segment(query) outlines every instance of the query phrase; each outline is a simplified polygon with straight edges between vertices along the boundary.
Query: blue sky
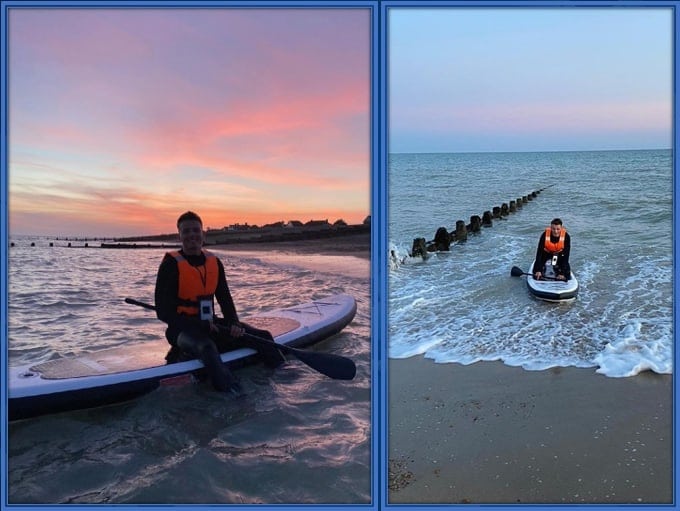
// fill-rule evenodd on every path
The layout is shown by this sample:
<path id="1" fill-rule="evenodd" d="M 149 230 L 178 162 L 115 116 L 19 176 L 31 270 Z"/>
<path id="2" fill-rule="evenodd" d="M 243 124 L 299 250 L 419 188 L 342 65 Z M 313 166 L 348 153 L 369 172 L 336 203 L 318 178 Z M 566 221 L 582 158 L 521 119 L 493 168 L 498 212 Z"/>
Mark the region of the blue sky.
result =
<path id="1" fill-rule="evenodd" d="M 671 8 L 587 8 L 559 7 L 481 8 L 448 7 L 444 8 L 391 8 L 388 12 L 388 98 L 389 152 L 531 151 L 670 148 L 672 135 L 673 12 Z"/>

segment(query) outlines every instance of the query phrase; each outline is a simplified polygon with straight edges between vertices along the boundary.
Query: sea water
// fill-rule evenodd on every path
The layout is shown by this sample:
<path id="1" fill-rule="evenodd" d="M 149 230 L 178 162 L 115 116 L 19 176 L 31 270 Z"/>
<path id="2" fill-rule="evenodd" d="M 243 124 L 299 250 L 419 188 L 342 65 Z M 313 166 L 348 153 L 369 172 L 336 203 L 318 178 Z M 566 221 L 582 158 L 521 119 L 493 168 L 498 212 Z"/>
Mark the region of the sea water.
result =
<path id="1" fill-rule="evenodd" d="M 348 256 L 294 256 L 272 252 L 234 252 L 217 248 L 213 250 L 222 260 L 240 317 L 346 292 L 357 299 L 357 316 L 341 333 L 312 348 L 347 356 L 357 364 L 357 377 L 351 381 L 337 381 L 323 376 L 290 356 L 288 364 L 272 372 L 259 364 L 237 371 L 247 396 L 238 400 L 215 393 L 207 382 L 162 387 L 138 399 L 114 406 L 56 414 L 8 424 L 8 499 L 10 503 L 293 503 L 370 503 L 371 402 L 370 327 L 370 261 Z M 8 300 L 9 366 L 23 365 L 125 344 L 155 340 L 164 336 L 164 326 L 151 311 L 123 302 L 126 296 L 152 304 L 156 274 L 164 249 L 102 249 L 97 242 L 73 242 L 70 249 L 64 240 L 14 237 L 9 251 Z"/>
<path id="2" fill-rule="evenodd" d="M 499 361 L 531 371 L 560 366 L 586 367 L 610 377 L 630 377 L 648 369 L 657 373 L 672 373 L 673 341 L 672 155 L 670 150 L 571 152 L 435 154 L 390 154 L 388 169 L 389 300 L 388 311 L 389 357 L 400 358 L 421 355 L 440 363 L 471 364 L 478 361 Z M 570 303 L 550 303 L 533 299 L 528 292 L 524 277 L 511 277 L 513 265 L 529 272 L 540 235 L 555 216 L 561 218 L 571 237 L 571 266 L 580 284 L 579 298 Z M 438 252 L 426 261 L 409 256 L 414 237 L 432 240 L 439 226 L 453 232 L 457 219 L 469 223 L 471 217 L 537 190 L 542 190 L 535 199 L 462 243 L 452 245 L 450 252 Z"/>

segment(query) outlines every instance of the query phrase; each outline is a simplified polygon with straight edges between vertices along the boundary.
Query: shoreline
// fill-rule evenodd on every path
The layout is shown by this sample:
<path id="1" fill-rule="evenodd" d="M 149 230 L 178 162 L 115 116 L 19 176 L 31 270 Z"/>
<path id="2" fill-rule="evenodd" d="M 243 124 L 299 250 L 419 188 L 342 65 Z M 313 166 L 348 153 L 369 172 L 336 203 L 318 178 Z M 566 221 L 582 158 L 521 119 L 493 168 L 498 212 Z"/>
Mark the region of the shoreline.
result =
<path id="1" fill-rule="evenodd" d="M 278 252 L 301 255 L 319 255 L 352 256 L 370 260 L 371 252 L 371 242 L 370 233 L 363 233 L 350 235 L 290 241 L 231 243 L 205 244 L 206 249 L 216 248 L 227 251 L 268 253 L 273 252 Z"/>
<path id="2" fill-rule="evenodd" d="M 279 264 L 296 266 L 311 271 L 340 274 L 355 278 L 369 279 L 371 274 L 371 264 L 370 233 L 345 236 L 293 241 L 235 243 L 211 245 L 206 245 L 207 250 L 221 250 L 229 254 L 253 257 Z"/>
<path id="3" fill-rule="evenodd" d="M 291 254 L 354 256 L 362 259 L 371 260 L 371 232 L 362 232 L 362 233 L 315 237 L 296 240 L 278 240 L 226 242 L 212 242 L 209 237 L 204 245 L 207 250 L 214 249 L 259 253 L 281 252 Z M 47 247 L 56 248 L 124 250 L 147 249 L 172 250 L 181 248 L 179 241 L 175 240 L 159 244 L 155 242 L 115 243 L 101 242 L 94 244 L 84 241 L 82 245 L 75 245 L 70 242 L 66 245 L 57 244 L 53 241 L 48 241 L 49 245 L 36 245 L 34 241 L 30 246 L 38 249 Z M 23 245 L 12 242 L 10 246 L 19 248 Z"/>
<path id="4" fill-rule="evenodd" d="M 596 373 L 594 368 L 555 368 L 543 371 L 530 371 L 496 362 L 481 362 L 466 366 L 458 364 L 439 364 L 420 356 L 406 359 L 388 359 L 388 502 L 392 504 L 465 503 L 526 504 L 673 503 L 673 376 L 646 372 L 629 378 L 611 378 Z"/>

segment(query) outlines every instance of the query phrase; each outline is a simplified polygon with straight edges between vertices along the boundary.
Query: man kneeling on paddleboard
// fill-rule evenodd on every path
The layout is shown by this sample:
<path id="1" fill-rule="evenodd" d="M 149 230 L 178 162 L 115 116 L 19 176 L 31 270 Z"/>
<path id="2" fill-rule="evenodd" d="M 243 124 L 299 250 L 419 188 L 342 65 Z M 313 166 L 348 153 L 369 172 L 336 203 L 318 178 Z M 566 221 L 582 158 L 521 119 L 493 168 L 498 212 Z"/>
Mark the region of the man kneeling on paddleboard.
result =
<path id="1" fill-rule="evenodd" d="M 570 280 L 571 272 L 569 261 L 570 251 L 570 237 L 563 225 L 561 219 L 556 218 L 552 220 L 550 225 L 540 237 L 534 264 L 534 277 L 537 281 L 541 279 L 546 269 L 546 265 L 551 265 L 557 280 Z"/>
<path id="2" fill-rule="evenodd" d="M 167 324 L 166 337 L 173 348 L 170 355 L 177 351 L 185 353 L 191 358 L 199 358 L 203 363 L 216 390 L 240 395 L 241 389 L 239 383 L 220 359 L 219 352 L 242 347 L 238 339 L 247 333 L 273 340 L 271 333 L 240 323 L 227 282 L 223 264 L 213 253 L 203 249 L 204 235 L 202 220 L 196 213 L 189 211 L 178 217 L 177 226 L 182 250 L 166 253 L 158 270 L 155 291 L 156 316 Z M 257 348 L 266 365 L 276 367 L 286 360 L 279 350 L 273 346 L 266 348 Z M 223 318 L 217 318 L 214 313 L 215 299 L 220 306 Z"/>

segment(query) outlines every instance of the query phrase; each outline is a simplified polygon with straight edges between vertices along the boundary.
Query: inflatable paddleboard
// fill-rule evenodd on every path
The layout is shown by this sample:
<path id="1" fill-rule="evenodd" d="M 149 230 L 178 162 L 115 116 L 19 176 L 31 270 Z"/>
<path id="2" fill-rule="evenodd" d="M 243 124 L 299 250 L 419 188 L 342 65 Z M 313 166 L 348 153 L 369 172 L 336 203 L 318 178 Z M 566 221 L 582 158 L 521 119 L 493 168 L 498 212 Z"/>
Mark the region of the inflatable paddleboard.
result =
<path id="1" fill-rule="evenodd" d="M 105 405 L 125 401 L 149 392 L 163 384 L 189 378 L 193 372 L 203 367 L 202 361 L 196 359 L 169 364 L 164 359 L 171 345 L 163 338 L 156 341 L 129 344 L 76 356 L 52 360 L 41 363 L 9 368 L 8 383 L 8 403 L 9 421 L 46 414 Z M 313 344 L 340 332 L 353 318 L 356 312 L 356 302 L 352 296 L 341 294 L 287 308 L 274 310 L 243 319 L 242 321 L 257 328 L 269 330 L 277 343 L 299 348 Z M 229 366 L 238 366 L 254 360 L 255 349 L 241 348 L 221 354 L 222 361 Z"/>
<path id="2" fill-rule="evenodd" d="M 578 282 L 573 272 L 571 272 L 570 280 L 565 281 L 545 279 L 539 280 L 534 279 L 533 276 L 527 276 L 526 282 L 530 293 L 537 298 L 545 301 L 556 302 L 568 302 L 574 300 L 577 296 L 579 288 Z M 550 272 L 544 276 L 554 278 L 554 274 Z M 529 273 L 534 274 L 533 261 Z"/>

